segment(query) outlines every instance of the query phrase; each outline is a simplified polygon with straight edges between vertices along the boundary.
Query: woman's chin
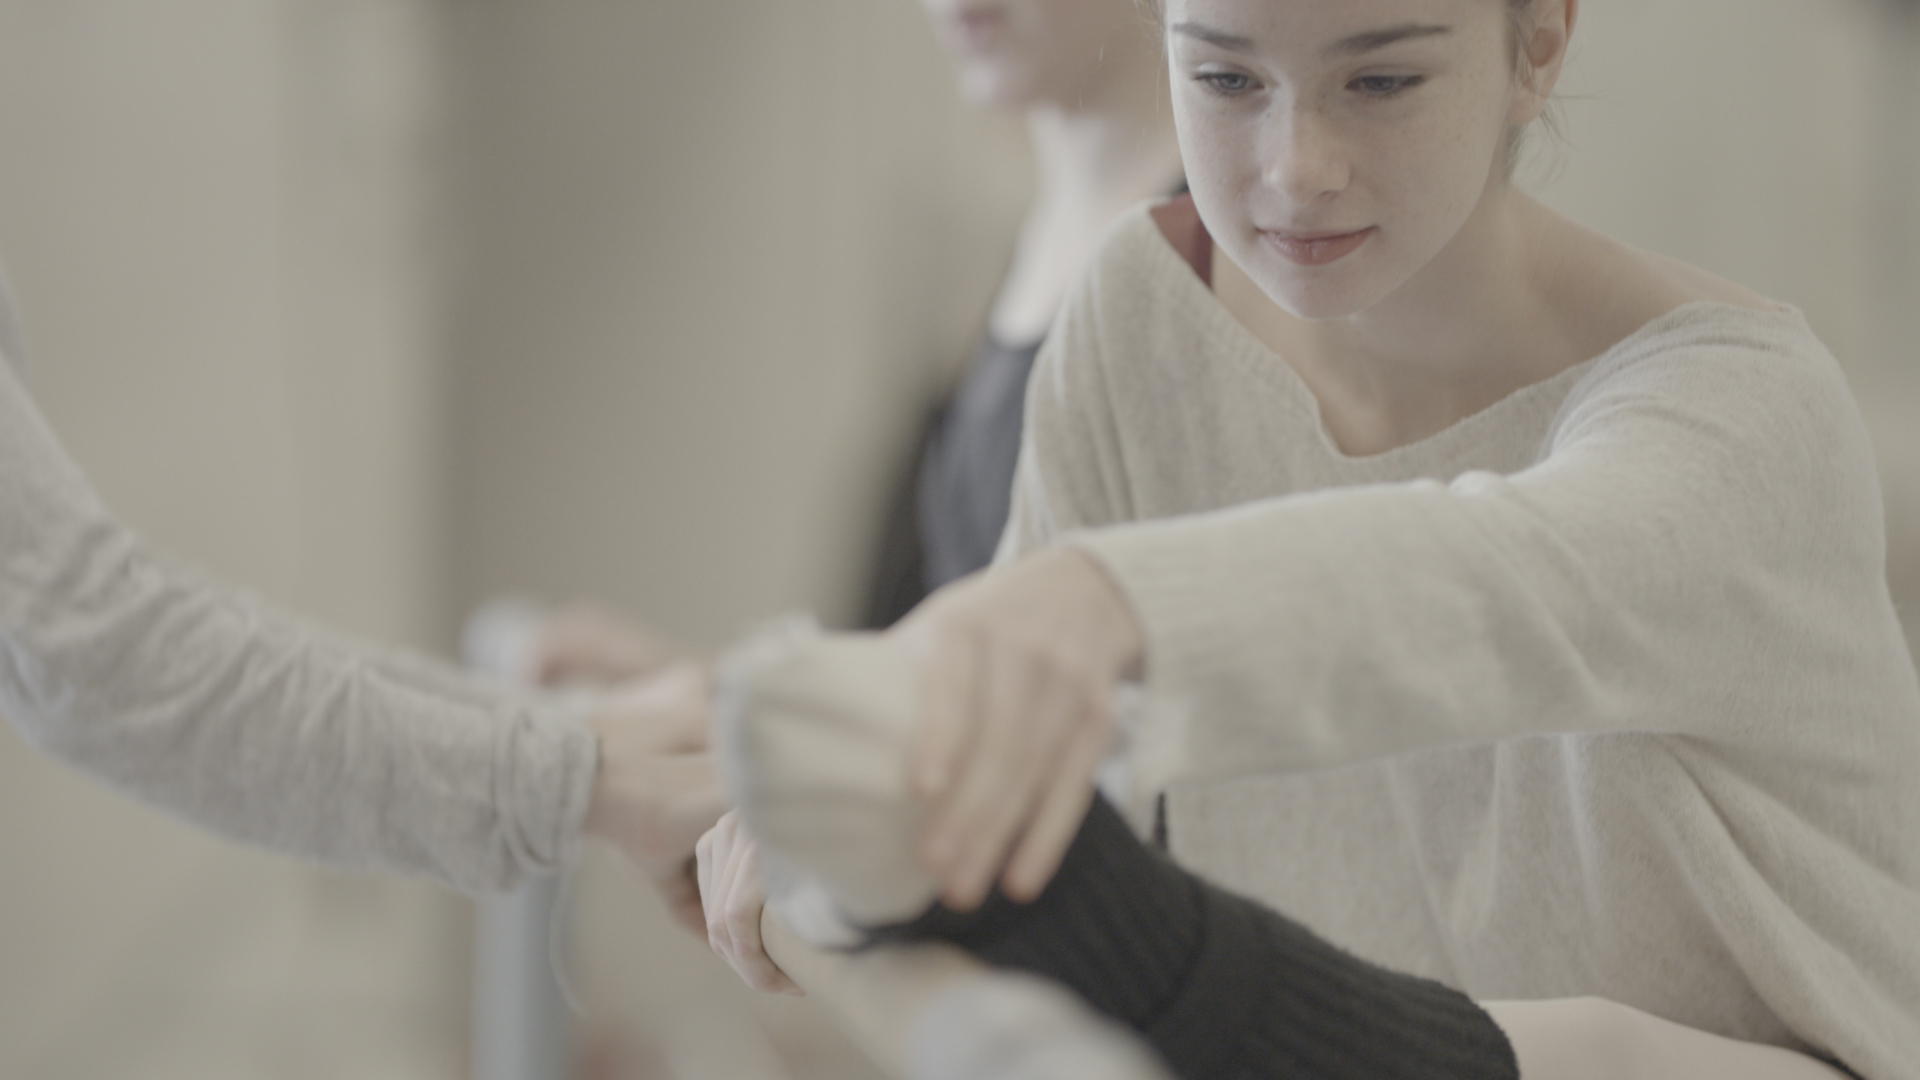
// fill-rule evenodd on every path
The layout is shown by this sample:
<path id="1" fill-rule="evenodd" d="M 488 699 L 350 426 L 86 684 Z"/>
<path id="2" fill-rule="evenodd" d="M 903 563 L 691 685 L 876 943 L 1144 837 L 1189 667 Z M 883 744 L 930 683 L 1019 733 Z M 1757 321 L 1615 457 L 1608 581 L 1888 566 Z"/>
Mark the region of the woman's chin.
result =
<path id="1" fill-rule="evenodd" d="M 1379 303 L 1392 291 L 1392 284 L 1381 282 L 1379 274 L 1371 274 L 1360 264 L 1308 268 L 1283 263 L 1262 267 L 1249 275 L 1264 294 L 1275 304 L 1295 317 L 1307 321 L 1330 321 L 1358 315 Z"/>

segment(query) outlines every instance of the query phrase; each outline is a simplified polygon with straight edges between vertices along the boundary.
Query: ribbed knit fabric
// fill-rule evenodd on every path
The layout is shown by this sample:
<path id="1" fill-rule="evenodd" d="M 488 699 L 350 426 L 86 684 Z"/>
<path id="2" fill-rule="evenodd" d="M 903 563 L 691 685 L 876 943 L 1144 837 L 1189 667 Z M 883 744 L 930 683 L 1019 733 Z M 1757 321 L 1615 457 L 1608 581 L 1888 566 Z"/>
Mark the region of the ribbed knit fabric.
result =
<path id="1" fill-rule="evenodd" d="M 983 907 L 963 915 L 937 905 L 912 922 L 869 930 L 871 940 L 878 943 L 936 938 L 952 942 L 992 964 L 1051 976 L 1077 990 L 1095 1009 L 1139 1031 L 1167 1012 L 1196 969 L 1206 939 L 1205 902 L 1201 884 L 1162 859 L 1143 850 L 1105 800 L 1096 800 L 1052 884 L 1032 904 L 1017 904 L 995 891 Z"/>
<path id="2" fill-rule="evenodd" d="M 938 906 L 913 922 L 869 931 L 874 942 L 944 939 L 996 966 L 1047 976 L 1077 992 L 1093 1008 L 1143 1035 L 1176 1075 L 1191 1080 L 1348 1080 L 1518 1080 L 1518 1066 L 1505 1036 L 1486 1013 L 1462 993 L 1429 980 L 1388 971 L 1343 952 L 1286 918 L 1200 880 L 1137 841 L 1110 803 L 1096 799 L 1053 882 L 1033 904 L 1017 904 L 997 895 L 979 910 L 963 915 Z"/>

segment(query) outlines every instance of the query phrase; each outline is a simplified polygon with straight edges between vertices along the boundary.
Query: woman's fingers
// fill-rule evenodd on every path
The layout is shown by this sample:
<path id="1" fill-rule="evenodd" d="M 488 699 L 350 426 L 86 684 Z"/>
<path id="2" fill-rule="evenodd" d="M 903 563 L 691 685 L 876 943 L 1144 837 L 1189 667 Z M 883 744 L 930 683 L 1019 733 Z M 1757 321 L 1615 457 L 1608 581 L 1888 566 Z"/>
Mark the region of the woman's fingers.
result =
<path id="1" fill-rule="evenodd" d="M 976 635 L 960 627 L 928 631 L 930 659 L 921 696 L 925 706 L 909 752 L 909 781 L 918 796 L 931 801 L 940 799 L 951 790 L 974 730 L 974 706 L 978 661 Z"/>
<path id="2" fill-rule="evenodd" d="M 765 992 L 799 994 L 799 989 L 771 959 L 765 951 L 761 933 L 764 899 L 757 870 L 757 846 L 750 837 L 743 836 L 736 849 L 738 854 L 730 890 L 725 904 L 731 950 L 727 955 L 729 963 L 748 985 Z"/>
<path id="3" fill-rule="evenodd" d="M 610 683 L 644 676 L 670 663 L 680 651 L 645 627 L 608 610 L 591 604 L 572 604 L 550 612 L 537 626 L 531 646 L 531 671 L 538 685 L 554 686 L 570 682 Z"/>
<path id="4" fill-rule="evenodd" d="M 731 847 L 731 837 L 735 819 L 734 813 L 728 812 L 696 844 L 697 878 L 701 896 L 706 934 L 711 948 L 724 955 L 726 928 L 724 916 L 724 899 L 723 882 Z"/>
<path id="5" fill-rule="evenodd" d="M 1064 852 L 1073 808 L 1085 806 L 1092 768 L 1071 747 L 1103 744 L 1110 723 L 1106 699 L 1119 679 L 1139 676 L 1145 646 L 1136 618 L 1110 577 L 1087 554 L 1064 547 L 1049 549 L 950 585 L 931 596 L 896 632 L 922 650 L 925 660 L 921 716 L 908 762 L 908 784 L 930 808 L 918 853 L 948 904 L 964 909 L 978 905 L 1019 847 L 1024 854 L 1013 881 L 1036 889 Z"/>
<path id="6" fill-rule="evenodd" d="M 929 857 L 947 904 L 957 910 L 971 910 L 985 898 L 1013 846 L 1052 787 L 1075 782 L 1058 771 L 1064 750 L 1086 723 L 1088 687 L 1043 656 L 997 656 L 992 659 L 986 698 L 993 708 L 976 721 L 981 735 L 974 741 L 952 793 L 939 807 L 930 830 Z"/>
<path id="7" fill-rule="evenodd" d="M 1092 775 L 1106 755 L 1110 741 L 1107 722 L 1086 727 L 1068 748 L 1059 770 L 1059 781 L 1048 789 L 1028 831 L 1021 838 L 1001 880 L 1002 890 L 1011 898 L 1024 903 L 1037 898 L 1058 869 L 1078 831 L 1093 797 Z"/>
<path id="8" fill-rule="evenodd" d="M 697 871 L 706 932 L 710 946 L 753 988 L 769 992 L 799 993 L 799 989 L 766 954 L 759 929 L 764 902 L 757 871 L 757 846 L 739 825 L 737 814 L 730 811 L 696 846 Z"/>
<path id="9" fill-rule="evenodd" d="M 653 878 L 656 888 L 668 906 L 669 912 L 676 922 L 695 936 L 705 936 L 706 930 L 701 895 L 696 878 L 696 856 L 690 854 L 687 861 L 678 869 L 664 876 Z"/>

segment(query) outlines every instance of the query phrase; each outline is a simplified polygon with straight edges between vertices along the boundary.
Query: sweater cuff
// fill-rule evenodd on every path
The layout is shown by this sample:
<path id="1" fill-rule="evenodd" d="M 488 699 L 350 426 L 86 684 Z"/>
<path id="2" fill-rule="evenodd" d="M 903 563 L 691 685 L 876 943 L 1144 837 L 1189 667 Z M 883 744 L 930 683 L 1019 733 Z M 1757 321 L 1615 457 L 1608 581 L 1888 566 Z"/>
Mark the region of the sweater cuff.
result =
<path id="1" fill-rule="evenodd" d="M 1089 554 L 1113 580 L 1138 622 L 1144 644 L 1143 679 L 1152 704 L 1136 729 L 1130 732 L 1129 816 L 1178 781 L 1193 776 L 1241 771 L 1234 761 L 1212 761 L 1200 721 L 1204 716 L 1259 708 L 1256 702 L 1219 701 L 1220 676 L 1256 628 L 1237 626 L 1232 608 L 1208 602 L 1209 569 L 1213 566 L 1206 532 L 1176 520 L 1123 526 L 1069 534 L 1061 542 Z"/>
<path id="2" fill-rule="evenodd" d="M 508 888 L 527 876 L 555 872 L 577 848 L 599 765 L 599 742 L 586 723 L 585 704 L 579 701 L 542 701 L 521 706 L 503 727 L 496 747 L 495 774 L 500 781 L 495 868 L 486 887 Z"/>

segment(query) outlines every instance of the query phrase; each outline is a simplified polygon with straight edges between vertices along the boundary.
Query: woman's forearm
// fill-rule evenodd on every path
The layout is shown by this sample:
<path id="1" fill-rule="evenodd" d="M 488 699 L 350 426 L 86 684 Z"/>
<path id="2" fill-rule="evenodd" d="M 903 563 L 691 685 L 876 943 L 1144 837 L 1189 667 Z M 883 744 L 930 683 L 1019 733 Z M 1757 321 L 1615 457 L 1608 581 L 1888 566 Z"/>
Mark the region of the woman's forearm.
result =
<path id="1" fill-rule="evenodd" d="M 127 793 L 220 834 L 326 862 L 431 876 L 465 890 L 503 887 L 528 872 L 551 868 L 578 829 L 592 788 L 597 752 L 593 734 L 551 706 L 465 683 L 432 662 L 372 649 L 321 631 L 234 590 L 205 581 L 163 561 L 103 507 L 8 368 L 0 364 L 0 711 L 42 750 Z"/>

